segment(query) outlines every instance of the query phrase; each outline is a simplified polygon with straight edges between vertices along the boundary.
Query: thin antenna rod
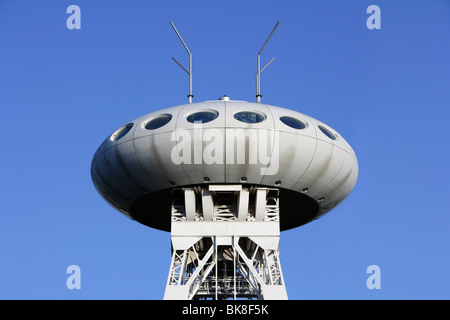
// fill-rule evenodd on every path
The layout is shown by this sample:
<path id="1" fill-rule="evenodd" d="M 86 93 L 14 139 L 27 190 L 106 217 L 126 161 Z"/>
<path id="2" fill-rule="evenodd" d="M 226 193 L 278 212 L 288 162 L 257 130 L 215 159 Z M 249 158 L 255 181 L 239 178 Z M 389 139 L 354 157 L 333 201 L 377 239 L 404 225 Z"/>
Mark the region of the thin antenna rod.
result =
<path id="1" fill-rule="evenodd" d="M 274 61 L 275 57 L 270 60 L 262 70 L 260 67 L 260 56 L 263 50 L 272 36 L 279 24 L 279 21 L 278 21 L 270 34 L 261 49 L 258 53 L 257 58 L 257 67 L 256 84 L 257 88 L 256 97 L 256 102 L 259 103 L 261 102 L 261 98 L 262 96 L 260 92 L 260 75 L 262 71 L 263 71 Z"/>
<path id="2" fill-rule="evenodd" d="M 190 73 L 185 67 L 181 65 L 181 63 L 177 61 L 173 56 L 172 59 L 184 70 L 187 74 L 191 74 Z"/>
<path id="3" fill-rule="evenodd" d="M 192 93 L 192 55 L 190 51 L 179 33 L 174 25 L 172 21 L 170 21 L 170 23 L 185 48 L 189 55 L 189 71 L 185 68 L 173 57 L 172 58 L 182 69 L 188 73 L 189 77 L 189 96 L 188 94 L 189 103 L 192 103 L 193 94 Z"/>
<path id="4" fill-rule="evenodd" d="M 275 59 L 275 57 L 274 57 L 268 62 L 270 63 L 267 63 L 265 67 L 262 68 L 260 72 L 263 72 Z"/>

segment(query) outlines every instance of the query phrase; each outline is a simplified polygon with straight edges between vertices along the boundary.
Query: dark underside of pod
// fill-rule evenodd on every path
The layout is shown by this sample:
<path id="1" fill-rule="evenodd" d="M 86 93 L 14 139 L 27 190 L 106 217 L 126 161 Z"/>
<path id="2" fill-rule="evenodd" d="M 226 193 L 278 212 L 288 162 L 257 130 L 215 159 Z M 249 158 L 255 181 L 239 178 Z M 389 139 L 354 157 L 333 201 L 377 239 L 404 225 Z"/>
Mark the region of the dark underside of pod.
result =
<path id="1" fill-rule="evenodd" d="M 141 223 L 149 227 L 165 231 L 170 231 L 171 221 L 171 215 L 172 189 L 163 190 L 151 193 L 135 201 L 131 206 L 129 212 L 132 218 Z M 280 218 L 280 229 L 283 231 L 301 226 L 313 220 L 319 212 L 319 205 L 311 198 L 301 193 L 286 189 L 280 188 L 279 198 Z"/>

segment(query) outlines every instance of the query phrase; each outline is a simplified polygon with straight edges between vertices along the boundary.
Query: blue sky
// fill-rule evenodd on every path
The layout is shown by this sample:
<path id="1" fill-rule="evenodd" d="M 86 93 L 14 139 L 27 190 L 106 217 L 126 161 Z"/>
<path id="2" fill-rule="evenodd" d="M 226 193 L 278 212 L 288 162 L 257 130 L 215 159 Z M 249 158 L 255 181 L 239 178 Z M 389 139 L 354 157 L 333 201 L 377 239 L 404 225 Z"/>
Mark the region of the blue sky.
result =
<path id="1" fill-rule="evenodd" d="M 449 162 L 450 156 L 448 122 L 450 114 L 450 2 L 446 0 L 418 1 L 357 0 L 345 1 L 164 1 L 48 0 L 44 1 L 0 0 L 0 130 L 2 153 L 0 160 L 0 299 L 159 299 L 163 297 L 170 261 L 170 235 L 127 219 L 110 207 L 94 189 L 90 176 L 90 164 L 97 147 L 112 132 L 129 121 L 155 110 L 186 103 L 188 90 L 187 76 L 171 59 L 172 55 L 187 66 L 187 55 L 169 24 L 174 22 L 193 54 L 194 102 L 216 99 L 225 94 L 236 100 L 255 101 L 256 54 L 277 21 L 281 23 L 262 55 L 263 64 L 276 55 L 276 60 L 262 75 L 262 102 L 296 110 L 329 124 L 344 136 L 358 155 L 360 172 L 356 187 L 346 200 L 326 216 L 305 226 L 281 233 L 281 260 L 289 299 L 450 299 L 450 247 Z M 81 30 L 68 30 L 66 8 L 73 3 L 81 7 Z M 381 30 L 368 30 L 366 8 L 373 3 L 381 8 Z M 68 290 L 66 267 L 74 264 L 81 267 L 81 290 Z M 377 264 L 381 271 L 381 290 L 368 290 L 366 267 Z"/>

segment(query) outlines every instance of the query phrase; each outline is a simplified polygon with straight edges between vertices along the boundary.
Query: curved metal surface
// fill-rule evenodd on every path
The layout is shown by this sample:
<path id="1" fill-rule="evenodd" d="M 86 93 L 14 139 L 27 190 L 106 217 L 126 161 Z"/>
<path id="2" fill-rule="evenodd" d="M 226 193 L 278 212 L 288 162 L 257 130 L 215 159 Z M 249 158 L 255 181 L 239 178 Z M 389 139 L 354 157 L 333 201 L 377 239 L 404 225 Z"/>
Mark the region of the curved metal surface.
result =
<path id="1" fill-rule="evenodd" d="M 133 124 L 129 132 L 115 140 L 108 136 L 94 155 L 91 167 L 91 174 L 94 185 L 103 198 L 122 213 L 148 226 L 168 231 L 170 227 L 170 190 L 175 187 L 208 184 L 234 184 L 261 185 L 280 188 L 281 230 L 286 230 L 305 224 L 325 214 L 346 198 L 356 184 L 358 173 L 358 164 L 356 156 L 351 147 L 337 131 L 317 120 L 295 111 L 265 104 L 222 99 L 217 101 L 208 101 L 177 106 L 153 112 L 127 123 Z M 200 124 L 187 122 L 187 116 L 200 110 L 213 110 L 218 112 L 217 118 L 212 121 Z M 235 119 L 234 114 L 242 111 L 256 112 L 265 116 L 265 120 L 258 123 L 246 123 Z M 159 128 L 147 130 L 144 125 L 151 119 L 161 114 L 168 114 L 172 116 L 169 122 Z M 279 119 L 284 116 L 294 117 L 307 125 L 304 129 L 291 128 Z M 330 139 L 317 126 L 323 125 L 336 136 L 335 140 Z"/>

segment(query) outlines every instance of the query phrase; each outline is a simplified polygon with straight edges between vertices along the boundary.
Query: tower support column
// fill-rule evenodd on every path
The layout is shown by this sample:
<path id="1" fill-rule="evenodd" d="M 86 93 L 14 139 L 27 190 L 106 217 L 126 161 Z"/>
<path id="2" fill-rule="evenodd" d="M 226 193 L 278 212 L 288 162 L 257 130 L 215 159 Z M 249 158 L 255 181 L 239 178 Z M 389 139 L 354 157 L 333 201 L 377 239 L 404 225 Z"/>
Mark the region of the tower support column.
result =
<path id="1" fill-rule="evenodd" d="M 240 185 L 206 186 L 176 190 L 173 195 L 171 231 L 172 257 L 164 298 L 184 300 L 199 299 L 235 299 L 239 298 L 260 299 L 288 299 L 281 268 L 279 253 L 279 243 L 280 237 L 278 195 L 278 189 L 244 187 Z M 203 213 L 203 203 L 207 212 Z M 245 220 L 243 212 L 246 208 Z"/>

